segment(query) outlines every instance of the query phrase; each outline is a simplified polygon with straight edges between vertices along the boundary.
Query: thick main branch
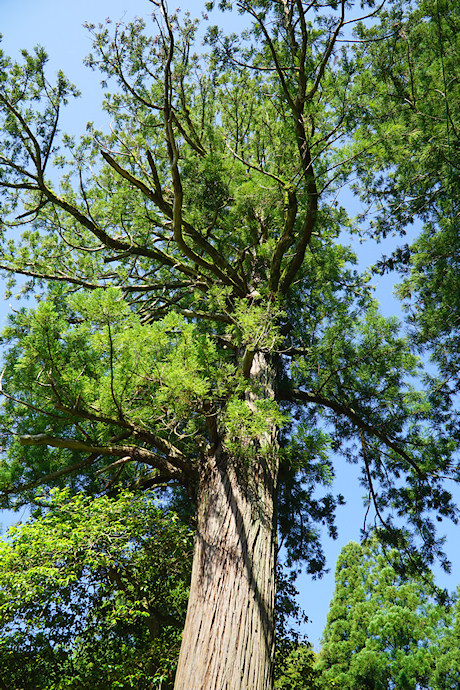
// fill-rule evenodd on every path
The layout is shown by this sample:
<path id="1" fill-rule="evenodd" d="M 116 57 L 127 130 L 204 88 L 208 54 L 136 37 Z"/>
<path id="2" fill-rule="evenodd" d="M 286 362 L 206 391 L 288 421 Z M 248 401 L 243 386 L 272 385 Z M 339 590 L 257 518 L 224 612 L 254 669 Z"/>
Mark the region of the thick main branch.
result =
<path id="1" fill-rule="evenodd" d="M 73 450 L 90 453 L 94 455 L 109 455 L 117 457 L 128 457 L 133 461 L 141 462 L 168 473 L 172 478 L 183 480 L 183 473 L 165 458 L 149 450 L 142 447 L 113 444 L 103 445 L 94 445 L 90 443 L 74 439 L 56 437 L 43 433 L 44 434 L 24 435 L 19 437 L 20 444 L 26 446 L 42 446 L 44 445 L 57 448 Z"/>

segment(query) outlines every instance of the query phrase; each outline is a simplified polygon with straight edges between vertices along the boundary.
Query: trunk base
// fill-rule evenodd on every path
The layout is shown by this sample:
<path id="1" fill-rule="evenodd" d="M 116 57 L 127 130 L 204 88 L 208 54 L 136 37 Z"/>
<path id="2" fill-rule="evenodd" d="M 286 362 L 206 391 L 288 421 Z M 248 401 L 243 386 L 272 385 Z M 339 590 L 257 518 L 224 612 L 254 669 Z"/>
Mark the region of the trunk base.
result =
<path id="1" fill-rule="evenodd" d="M 274 494 L 276 471 L 266 459 L 262 458 L 238 471 L 236 462 L 231 461 L 223 452 L 215 456 L 202 487 L 198 509 L 198 526 L 193 564 L 190 597 L 174 690 L 270 690 L 273 685 L 275 570 L 275 535 Z M 241 477 L 249 474 L 245 479 L 243 488 Z"/>

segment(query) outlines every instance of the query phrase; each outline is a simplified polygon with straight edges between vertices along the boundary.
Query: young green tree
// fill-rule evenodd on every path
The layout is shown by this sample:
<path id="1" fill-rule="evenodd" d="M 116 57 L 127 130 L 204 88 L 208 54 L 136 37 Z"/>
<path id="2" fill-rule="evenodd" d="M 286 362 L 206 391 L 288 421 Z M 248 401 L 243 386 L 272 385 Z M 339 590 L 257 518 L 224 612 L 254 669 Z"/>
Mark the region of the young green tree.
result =
<path id="1" fill-rule="evenodd" d="M 459 590 L 457 587 L 457 596 L 453 613 L 453 622 L 447 634 L 440 641 L 439 648 L 436 655 L 436 664 L 432 679 L 432 687 L 436 690 L 452 690 L 459 687 L 460 683 L 460 607 Z"/>
<path id="2" fill-rule="evenodd" d="M 439 687 L 432 682 L 440 650 L 450 638 L 450 611 L 443 605 L 435 603 L 430 593 L 432 582 L 401 577 L 391 563 L 398 560 L 397 551 L 383 551 L 376 539 L 361 545 L 351 542 L 341 551 L 336 568 L 336 587 L 323 637 L 323 644 L 318 665 L 322 687 L 339 687 L 349 690 L 367 689 L 372 690 L 387 690 L 391 688 L 406 690 Z"/>
<path id="3" fill-rule="evenodd" d="M 362 465 L 362 480 L 376 516 L 417 568 L 440 553 L 432 522 L 433 513 L 456 517 L 444 479 L 457 477 L 452 459 L 456 439 L 444 436 L 444 415 L 414 383 L 421 365 L 394 321 L 380 317 L 366 277 L 355 272 L 353 253 L 337 239 L 354 227 L 335 197 L 369 142 L 349 152 L 353 121 L 362 107 L 354 89 L 357 65 L 338 43 L 344 29 L 358 20 L 348 18 L 348 3 L 242 1 L 237 5 L 249 24 L 242 39 L 209 29 L 210 55 L 201 57 L 194 53 L 195 22 L 172 15 L 159 0 L 151 37 L 140 20 L 126 27 L 91 27 L 95 44 L 87 64 L 100 71 L 108 91 L 103 105 L 113 122 L 109 136 L 91 127 L 80 142 L 58 134 L 59 111 L 76 90 L 61 73 L 55 86 L 46 79 L 44 50 L 24 54 L 20 65 L 1 55 L 0 102 L 2 117 L 0 184 L 3 194 L 2 270 L 11 277 L 22 275 L 40 300 L 37 308 L 14 314 L 4 337 L 9 346 L 3 378 L 3 443 L 7 456 L 2 462 L 1 479 L 5 500 L 29 501 L 56 484 L 90 492 L 111 491 L 116 483 L 144 490 L 166 485 L 181 486 L 196 514 L 196 538 L 189 600 L 175 689 L 268 690 L 273 684 L 275 573 L 277 530 L 283 540 L 288 567 L 304 561 L 312 573 L 324 566 L 315 521 L 331 524 L 336 498 L 318 495 L 318 486 L 332 480 L 336 453 Z M 51 164 L 61 169 L 59 183 L 51 182 Z"/>
<path id="4" fill-rule="evenodd" d="M 192 536 L 173 513 L 163 511 L 151 497 L 122 491 L 116 499 L 106 497 L 90 498 L 80 493 L 72 497 L 68 489 L 53 491 L 51 499 L 43 499 L 44 514 L 10 529 L 0 544 L 0 687 L 30 690 L 56 690 L 66 688 L 133 688 L 147 690 L 159 684 L 164 688 L 170 687 L 180 645 L 180 634 L 185 616 L 192 551 Z"/>
<path id="5" fill-rule="evenodd" d="M 309 644 L 300 643 L 292 646 L 287 655 L 282 658 L 274 684 L 275 690 L 308 690 L 320 690 L 320 674 L 315 668 L 315 653 Z"/>

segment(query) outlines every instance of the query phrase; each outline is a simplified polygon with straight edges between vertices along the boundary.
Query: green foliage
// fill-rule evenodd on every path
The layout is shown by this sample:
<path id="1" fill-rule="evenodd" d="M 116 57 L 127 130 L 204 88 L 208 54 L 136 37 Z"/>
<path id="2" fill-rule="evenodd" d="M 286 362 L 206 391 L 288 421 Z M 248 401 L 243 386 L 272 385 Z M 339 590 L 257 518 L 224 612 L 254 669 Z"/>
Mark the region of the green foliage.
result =
<path id="1" fill-rule="evenodd" d="M 460 607 L 459 588 L 457 588 L 457 596 L 453 613 L 453 624 L 444 636 L 440 639 L 435 661 L 437 661 L 433 675 L 433 687 L 437 690 L 453 690 L 459 686 L 460 680 Z"/>
<path id="2" fill-rule="evenodd" d="M 0 678 L 5 687 L 54 690 L 66 688 L 152 688 L 162 677 L 165 683 L 171 680 L 176 661 L 188 595 L 187 585 L 191 560 L 191 535 L 174 514 L 164 510 L 149 496 L 122 492 L 114 500 L 106 497 L 89 498 L 79 493 L 72 498 L 68 490 L 55 490 L 50 499 L 42 498 L 43 509 L 26 523 L 11 528 L 0 544 Z"/>
<path id="3" fill-rule="evenodd" d="M 458 391 L 460 287 L 458 258 L 460 251 L 458 227 L 460 147 L 459 136 L 460 113 L 458 96 L 460 13 L 455 3 L 441 0 L 423 0 L 418 3 L 397 3 L 382 15 L 381 21 L 373 27 L 360 27 L 360 37 L 368 41 L 389 35 L 385 48 L 380 41 L 356 48 L 356 59 L 361 71 L 356 88 L 372 95 L 363 111 L 354 115 L 359 123 L 358 135 L 368 142 L 375 132 L 380 140 L 378 155 L 369 153 L 360 169 L 362 197 L 374 204 L 376 213 L 370 227 L 380 235 L 405 234 L 417 220 L 424 224 L 420 235 L 376 263 L 375 270 L 381 272 L 398 269 L 404 278 L 398 290 L 409 314 L 412 338 L 420 349 L 428 349 L 442 374 L 442 379 L 431 381 L 440 403 L 443 396 L 449 398 Z M 378 77 L 378 89 L 375 88 L 375 73 Z M 456 419 L 451 428 L 455 435 Z"/>
<path id="4" fill-rule="evenodd" d="M 113 124 L 107 135 L 90 125 L 80 141 L 59 133 L 59 112 L 76 90 L 60 73 L 55 86 L 46 80 L 46 53 L 40 48 L 17 63 L 0 54 L 0 191 L 2 206 L 0 265 L 12 290 L 18 275 L 24 279 L 22 292 L 33 292 L 38 305 L 13 314 L 4 333 L 5 367 L 2 382 L 0 487 L 4 504 L 40 504 L 54 486 L 68 487 L 70 497 L 114 492 L 117 484 L 134 489 L 180 484 L 191 515 L 221 457 L 237 468 L 238 482 L 259 481 L 270 456 L 272 504 L 276 506 L 287 567 L 318 573 L 324 566 L 318 524 L 335 536 L 334 509 L 344 499 L 328 491 L 341 466 L 340 457 L 360 465 L 366 505 L 392 545 L 408 557 L 407 571 L 422 571 L 439 555 L 447 566 L 433 520 L 458 517 L 446 480 L 459 480 L 456 458 L 460 441 L 454 405 L 458 379 L 458 271 L 454 205 L 458 106 L 452 96 L 457 79 L 458 16 L 442 0 L 392 4 L 371 12 L 373 20 L 356 24 L 356 46 L 337 43 L 349 27 L 348 4 L 256 1 L 238 4 L 248 23 L 242 36 L 226 36 L 218 27 L 208 30 L 208 54 L 196 54 L 197 22 L 168 13 L 160 1 L 152 35 L 141 19 L 126 25 L 89 26 L 94 48 L 86 63 L 101 74 L 105 108 Z M 400 333 L 396 320 L 382 317 L 373 299 L 369 271 L 359 271 L 347 237 L 354 232 L 373 240 L 404 231 L 415 217 L 427 224 L 420 238 L 388 259 L 373 258 L 374 270 L 384 271 L 406 260 L 408 272 L 400 294 L 409 303 L 413 294 L 411 333 Z M 407 637 L 408 659 L 404 666 L 395 650 L 404 638 L 402 610 L 416 620 L 419 611 L 407 591 L 407 601 L 378 622 L 389 631 L 384 643 L 374 631 L 361 651 L 358 672 L 383 682 L 398 667 L 409 685 L 425 663 L 422 631 Z M 363 200 L 377 203 L 377 216 L 366 226 L 350 216 L 338 201 L 342 187 L 354 179 Z M 425 344 L 432 347 L 443 381 L 428 378 L 416 353 Z M 393 645 L 392 661 L 383 663 L 379 645 Z M 309 652 L 297 647 L 296 654 L 309 669 Z M 426 614 L 436 611 L 426 597 Z M 387 571 L 388 588 L 397 574 Z"/>
<path id="5" fill-rule="evenodd" d="M 235 342 L 253 352 L 260 350 L 271 352 L 276 351 L 282 343 L 282 337 L 279 332 L 279 322 L 283 315 L 281 311 L 273 301 L 257 304 L 261 295 L 255 291 L 251 300 L 238 300 L 235 305 L 233 316 L 235 323 L 228 330 L 229 335 L 233 336 Z"/>
<path id="6" fill-rule="evenodd" d="M 393 687 L 403 690 L 439 687 L 433 681 L 442 648 L 449 647 L 452 652 L 450 633 L 451 616 L 448 607 L 433 600 L 434 586 L 428 575 L 421 579 L 408 579 L 400 575 L 393 565 L 401 559 L 397 550 L 385 550 L 376 539 L 361 545 L 351 542 L 341 551 L 336 568 L 336 587 L 323 637 L 323 644 L 317 667 L 321 674 L 322 687 L 342 687 L 346 689 L 371 688 L 383 690 Z"/>
<path id="7" fill-rule="evenodd" d="M 308 688 L 310 690 L 318 690 L 320 686 L 318 683 L 319 674 L 314 670 L 315 654 L 311 648 L 305 644 L 299 644 L 293 647 L 288 655 L 282 661 L 281 669 L 275 681 L 275 690 L 304 690 Z"/>
<path id="8" fill-rule="evenodd" d="M 363 179 L 362 195 L 377 202 L 375 226 L 381 234 L 400 233 L 417 217 L 434 224 L 454 215 L 458 197 L 458 130 L 460 112 L 456 93 L 458 89 L 459 11 L 451 2 L 440 0 L 422 0 L 421 2 L 395 3 L 387 8 L 374 26 L 359 26 L 358 36 L 368 43 L 356 47 L 355 54 L 359 71 L 356 90 L 372 97 L 360 102 L 353 115 L 359 123 L 358 133 L 369 142 L 371 131 L 378 134 L 378 157 L 370 153 L 365 157 L 366 169 L 360 168 Z M 380 39 L 388 35 L 384 48 Z"/>
<path id="9" fill-rule="evenodd" d="M 35 310 L 23 311 L 11 319 L 3 338 L 14 344 L 8 356 L 9 372 L 5 380 L 12 397 L 8 398 L 4 407 L 4 427 L 30 433 L 42 431 L 46 428 L 100 446 L 113 436 L 117 423 L 128 421 L 146 432 L 154 428 L 165 437 L 174 429 L 180 427 L 186 437 L 193 438 L 201 424 L 202 401 L 211 394 L 224 395 L 234 377 L 234 368 L 220 356 L 211 340 L 177 314 L 172 313 L 156 323 L 144 325 L 123 300 L 118 289 L 77 294 L 65 301 L 61 298 L 42 301 Z M 62 466 L 62 460 L 52 451 L 39 456 L 44 472 Z M 23 390 L 27 382 L 31 390 L 28 397 L 18 401 L 13 394 Z M 33 447 L 28 455 L 30 464 L 36 468 L 39 459 Z M 12 453 L 20 453 L 24 461 L 24 450 L 13 440 Z M 27 460 L 21 470 L 16 465 L 13 470 L 27 477 Z M 6 473 L 4 487 L 10 481 Z M 55 393 L 50 400 L 49 389 Z M 112 418 L 115 425 L 106 424 Z"/>
<path id="10" fill-rule="evenodd" d="M 225 446 L 230 452 L 249 461 L 253 453 L 271 453 L 271 444 L 270 431 L 275 424 L 280 429 L 288 418 L 281 414 L 274 400 L 257 400 L 254 404 L 248 405 L 246 401 L 237 398 L 229 401 L 227 406 L 225 422 L 227 432 Z M 258 448 L 254 448 L 255 439 L 259 439 Z"/>

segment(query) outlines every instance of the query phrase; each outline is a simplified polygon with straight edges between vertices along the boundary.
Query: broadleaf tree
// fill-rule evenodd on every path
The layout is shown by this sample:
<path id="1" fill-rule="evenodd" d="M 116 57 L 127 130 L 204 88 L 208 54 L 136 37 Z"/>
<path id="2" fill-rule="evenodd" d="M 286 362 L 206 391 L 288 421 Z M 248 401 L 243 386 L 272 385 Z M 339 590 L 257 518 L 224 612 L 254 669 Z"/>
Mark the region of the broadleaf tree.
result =
<path id="1" fill-rule="evenodd" d="M 1 268 L 13 285 L 18 275 L 39 304 L 12 315 L 5 333 L 2 486 L 4 505 L 34 501 L 55 485 L 92 493 L 116 491 L 116 486 L 163 492 L 189 502 L 197 523 L 189 601 L 175 688 L 268 689 L 273 685 L 275 581 L 278 536 L 287 566 L 319 573 L 324 564 L 317 524 L 323 522 L 334 536 L 333 511 L 340 498 L 327 488 L 337 471 L 347 474 L 339 458 L 362 463 L 362 481 L 371 513 L 417 571 L 441 553 L 432 515 L 457 517 L 444 479 L 457 477 L 452 457 L 457 443 L 444 429 L 449 410 L 439 406 L 419 382 L 422 366 L 395 320 L 380 316 L 367 275 L 358 273 L 347 237 L 358 228 L 337 200 L 340 190 L 370 151 L 376 170 L 382 147 L 354 136 L 368 91 L 359 88 L 359 63 L 347 49 L 351 28 L 359 25 L 360 11 L 348 3 L 242 1 L 237 6 L 248 29 L 238 37 L 211 26 L 205 55 L 195 53 L 197 24 L 188 17 L 170 13 L 163 1 L 154 4 L 153 30 L 139 19 L 128 25 L 88 26 L 95 40 L 87 65 L 100 71 L 112 130 L 106 135 L 91 124 L 81 141 L 59 133 L 59 112 L 78 91 L 59 73 L 56 85 L 47 80 L 45 51 L 24 52 L 20 64 L 1 54 L 0 99 L 1 116 L 0 185 L 3 194 Z M 365 6 L 360 18 L 375 21 L 380 10 Z"/>
<path id="2" fill-rule="evenodd" d="M 193 539 L 193 530 L 183 523 L 187 513 L 176 499 L 180 515 L 147 492 L 118 491 L 116 496 L 89 496 L 82 492 L 74 494 L 68 488 L 52 490 L 49 496 L 35 496 L 36 507 L 27 521 L 11 527 L 0 544 L 0 688 L 31 690 L 134 688 L 138 690 L 170 690 L 173 685 L 188 597 Z M 313 651 L 299 638 L 298 625 L 304 617 L 295 597 L 293 575 L 277 577 L 275 687 L 299 687 L 315 677 Z"/>
<path id="3" fill-rule="evenodd" d="M 45 690 L 69 688 L 151 688 L 155 686 L 170 687 L 180 644 L 180 633 L 185 617 L 193 540 L 191 530 L 183 525 L 176 514 L 164 511 L 149 495 L 121 492 L 115 499 L 105 496 L 89 497 L 81 493 L 71 496 L 68 487 L 42 499 L 40 512 L 25 523 L 12 527 L 0 545 L 0 687 Z"/>

